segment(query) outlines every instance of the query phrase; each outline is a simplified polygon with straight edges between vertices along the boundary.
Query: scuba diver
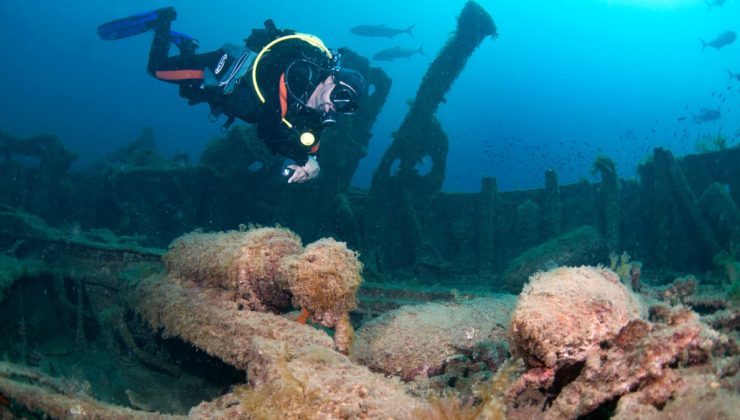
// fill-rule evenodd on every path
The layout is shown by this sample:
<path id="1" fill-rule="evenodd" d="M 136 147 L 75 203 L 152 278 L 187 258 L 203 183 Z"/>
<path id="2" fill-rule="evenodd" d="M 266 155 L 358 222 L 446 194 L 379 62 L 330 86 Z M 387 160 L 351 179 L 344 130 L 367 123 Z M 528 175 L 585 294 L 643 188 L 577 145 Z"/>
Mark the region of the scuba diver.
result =
<path id="1" fill-rule="evenodd" d="M 242 47 L 227 43 L 216 51 L 197 54 L 198 41 L 188 35 L 170 30 L 171 23 L 178 16 L 172 6 L 107 22 L 98 27 L 98 35 L 104 40 L 116 40 L 154 30 L 154 38 L 149 52 L 148 71 L 154 78 L 179 85 L 179 93 L 192 105 L 205 102 L 210 104 L 212 118 L 224 115 L 228 118 L 223 128 L 228 128 L 237 118 L 256 125 L 258 137 L 263 140 L 270 150 L 294 161 L 283 170 L 283 175 L 288 177 L 288 183 L 301 183 L 317 177 L 320 169 L 317 159 L 322 129 L 336 124 L 337 114 L 354 114 L 365 91 L 365 80 L 359 72 L 341 66 L 339 53 L 326 47 L 319 38 L 289 30 L 278 30 L 272 20 L 266 20 L 264 29 L 254 29 Z M 180 50 L 178 55 L 168 55 L 172 43 Z"/>

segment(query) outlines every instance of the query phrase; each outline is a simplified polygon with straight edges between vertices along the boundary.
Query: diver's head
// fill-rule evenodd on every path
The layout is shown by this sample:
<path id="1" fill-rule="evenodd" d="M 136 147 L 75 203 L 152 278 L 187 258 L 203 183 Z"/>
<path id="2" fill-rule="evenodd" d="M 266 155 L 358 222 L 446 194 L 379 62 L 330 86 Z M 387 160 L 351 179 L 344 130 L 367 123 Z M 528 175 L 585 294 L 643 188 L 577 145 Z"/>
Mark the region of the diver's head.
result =
<path id="1" fill-rule="evenodd" d="M 308 106 L 317 110 L 320 114 L 321 118 L 321 122 L 323 126 L 332 126 L 336 123 L 337 113 L 349 115 L 355 113 L 359 106 L 359 101 L 365 89 L 365 81 L 363 77 L 359 72 L 349 69 L 340 69 L 330 75 L 318 85 L 310 97 L 307 103 Z"/>
<path id="2" fill-rule="evenodd" d="M 363 76 L 355 70 L 342 68 L 333 74 L 333 81 L 335 86 L 330 95 L 331 101 L 338 112 L 345 114 L 352 114 L 358 109 L 360 100 L 365 90 L 365 81 Z"/>

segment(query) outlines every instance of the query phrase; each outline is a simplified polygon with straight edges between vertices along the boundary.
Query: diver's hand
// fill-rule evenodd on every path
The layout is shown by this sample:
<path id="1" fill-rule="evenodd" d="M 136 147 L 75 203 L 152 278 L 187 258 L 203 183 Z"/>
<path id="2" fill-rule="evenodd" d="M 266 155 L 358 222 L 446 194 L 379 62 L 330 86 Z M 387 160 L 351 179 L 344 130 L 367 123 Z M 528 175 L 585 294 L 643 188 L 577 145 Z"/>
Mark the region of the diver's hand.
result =
<path id="1" fill-rule="evenodd" d="M 320 167 L 315 157 L 310 156 L 307 162 L 302 166 L 295 165 L 291 165 L 287 166 L 294 171 L 293 175 L 288 179 L 287 183 L 302 183 L 317 177 L 320 171 Z"/>

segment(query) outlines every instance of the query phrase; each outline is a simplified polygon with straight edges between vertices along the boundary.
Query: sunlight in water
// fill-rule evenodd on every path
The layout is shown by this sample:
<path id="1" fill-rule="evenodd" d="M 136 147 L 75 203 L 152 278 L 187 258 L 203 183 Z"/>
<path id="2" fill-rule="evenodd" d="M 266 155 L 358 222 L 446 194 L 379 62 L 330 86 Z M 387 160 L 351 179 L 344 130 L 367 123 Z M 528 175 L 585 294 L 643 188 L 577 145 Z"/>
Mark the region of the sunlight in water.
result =
<path id="1" fill-rule="evenodd" d="M 620 6 L 629 6 L 651 8 L 655 8 L 672 9 L 694 5 L 703 1 L 699 0 L 602 0 L 611 5 Z"/>

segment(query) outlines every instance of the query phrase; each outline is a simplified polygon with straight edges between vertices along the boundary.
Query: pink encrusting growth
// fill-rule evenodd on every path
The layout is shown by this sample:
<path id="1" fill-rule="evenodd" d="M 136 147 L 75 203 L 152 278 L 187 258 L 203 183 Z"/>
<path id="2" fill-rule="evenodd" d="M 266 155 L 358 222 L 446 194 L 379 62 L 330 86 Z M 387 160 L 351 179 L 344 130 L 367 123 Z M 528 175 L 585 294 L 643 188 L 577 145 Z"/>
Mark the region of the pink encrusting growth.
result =
<path id="1" fill-rule="evenodd" d="M 512 353 L 523 358 L 528 365 L 549 368 L 557 367 L 585 360 L 587 353 L 604 340 L 614 337 L 629 321 L 640 317 L 641 311 L 639 301 L 620 281 L 618 276 L 610 270 L 594 267 L 571 268 L 563 267 L 548 272 L 535 274 L 524 288 L 512 316 L 509 333 Z"/>
<path id="2" fill-rule="evenodd" d="M 508 334 L 512 353 L 523 358 L 528 369 L 506 392 L 511 407 L 538 414 L 539 418 L 552 419 L 580 418 L 602 409 L 609 409 L 616 418 L 667 418 L 677 414 L 682 418 L 732 418 L 737 406 L 737 396 L 731 391 L 736 385 L 737 360 L 738 348 L 734 342 L 701 321 L 699 315 L 678 302 L 673 308 L 657 302 L 646 311 L 642 310 L 642 299 L 623 286 L 614 272 L 600 267 L 561 268 L 534 275 L 520 297 L 512 318 Z M 688 296 L 696 290 L 692 281 L 681 281 L 664 291 L 661 297 Z M 532 393 L 542 393 L 539 403 L 531 398 Z"/>
<path id="3" fill-rule="evenodd" d="M 348 315 L 349 311 L 356 307 L 356 293 L 362 280 L 362 265 L 359 261 L 356 253 L 348 249 L 345 244 L 328 238 L 322 239 L 304 248 L 299 237 L 295 233 L 283 228 L 255 228 L 250 230 L 213 233 L 191 233 L 175 240 L 164 258 L 169 278 L 174 281 L 203 288 L 214 288 L 233 292 L 233 300 L 242 307 L 253 311 L 280 313 L 288 311 L 294 306 L 308 313 L 315 322 L 330 328 L 336 328 L 335 341 L 339 350 L 345 353 L 349 351 L 353 334 Z"/>
<path id="4" fill-rule="evenodd" d="M 233 291 L 235 300 L 251 310 L 277 312 L 290 308 L 290 298 L 286 292 L 288 279 L 286 274 L 279 271 L 279 263 L 284 257 L 301 253 L 303 248 L 299 237 L 286 229 L 270 228 L 215 233 L 192 233 L 181 236 L 173 242 L 164 258 L 168 274 L 173 278 L 191 282 L 203 287 L 216 287 Z"/>

